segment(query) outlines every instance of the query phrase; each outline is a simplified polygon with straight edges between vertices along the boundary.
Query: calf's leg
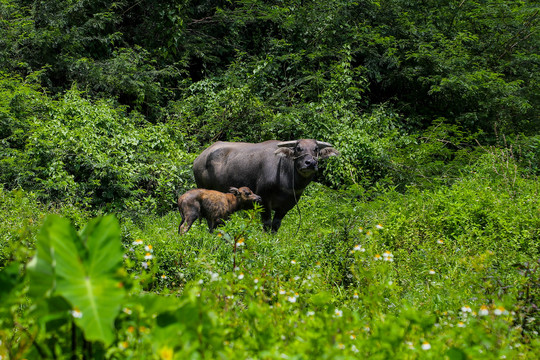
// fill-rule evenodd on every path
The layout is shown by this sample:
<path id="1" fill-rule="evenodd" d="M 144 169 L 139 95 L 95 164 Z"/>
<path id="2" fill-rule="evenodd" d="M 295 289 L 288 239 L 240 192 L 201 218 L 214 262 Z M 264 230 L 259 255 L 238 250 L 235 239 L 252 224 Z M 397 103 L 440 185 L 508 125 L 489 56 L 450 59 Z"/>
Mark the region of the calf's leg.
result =
<path id="1" fill-rule="evenodd" d="M 185 218 L 185 221 L 183 218 L 182 222 L 179 227 L 179 234 L 181 235 L 187 232 L 191 227 L 193 223 L 197 218 L 196 216 L 189 216 Z"/>
<path id="2" fill-rule="evenodd" d="M 196 219 L 200 217 L 200 206 L 198 203 L 193 205 L 186 205 L 184 204 L 180 210 L 181 216 L 182 216 L 182 220 L 179 226 L 179 234 L 181 235 L 187 232 L 191 227 L 193 223 Z"/>

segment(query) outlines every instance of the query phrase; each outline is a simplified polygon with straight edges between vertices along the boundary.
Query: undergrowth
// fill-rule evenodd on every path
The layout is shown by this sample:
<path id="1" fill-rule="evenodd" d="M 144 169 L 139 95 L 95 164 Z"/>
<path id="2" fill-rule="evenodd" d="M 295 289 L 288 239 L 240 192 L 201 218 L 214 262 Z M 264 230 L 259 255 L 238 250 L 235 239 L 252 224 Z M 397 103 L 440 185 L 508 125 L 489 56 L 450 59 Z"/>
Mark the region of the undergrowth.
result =
<path id="1" fill-rule="evenodd" d="M 67 223 L 45 216 L 53 211 L 42 207 L 30 193 L 2 190 L 2 268 L 0 278 L 5 290 L 2 294 L 0 355 L 11 358 L 40 356 L 49 357 L 92 356 L 99 358 L 232 358 L 355 358 L 362 355 L 372 358 L 536 358 L 540 353 L 538 311 L 540 279 L 538 273 L 540 214 L 538 181 L 501 161 L 496 153 L 486 152 L 477 162 L 462 170 L 462 177 L 449 186 L 424 191 L 411 187 L 404 194 L 388 188 L 373 194 L 333 190 L 312 182 L 296 210 L 290 211 L 276 235 L 265 233 L 258 218 L 258 209 L 234 214 L 229 222 L 211 235 L 204 223 L 196 224 L 183 237 L 176 234 L 180 217 L 177 212 L 137 217 L 119 213 L 118 236 L 98 224 L 113 221 L 108 217 L 83 227 L 84 212 L 71 216 L 78 228 L 84 227 L 80 245 L 73 247 L 74 255 L 92 270 L 93 253 L 103 251 L 91 239 L 94 233 L 103 234 L 122 248 L 123 261 L 107 273 L 95 267 L 90 274 L 97 279 L 110 278 L 122 285 L 115 293 L 119 301 L 112 314 L 98 314 L 96 320 L 113 334 L 100 336 L 85 320 L 87 308 L 72 296 L 77 287 L 52 267 L 57 284 L 44 294 L 31 291 L 37 277 L 27 276 L 40 267 L 24 265 L 38 243 L 38 264 L 44 244 L 52 244 Z M 85 294 L 107 304 L 107 293 L 96 292 Z M 15 207 L 25 214 L 23 223 L 11 209 Z M 36 308 L 50 315 L 35 318 Z M 110 251 L 99 261 L 112 260 Z M 16 241 L 20 246 L 6 246 Z"/>

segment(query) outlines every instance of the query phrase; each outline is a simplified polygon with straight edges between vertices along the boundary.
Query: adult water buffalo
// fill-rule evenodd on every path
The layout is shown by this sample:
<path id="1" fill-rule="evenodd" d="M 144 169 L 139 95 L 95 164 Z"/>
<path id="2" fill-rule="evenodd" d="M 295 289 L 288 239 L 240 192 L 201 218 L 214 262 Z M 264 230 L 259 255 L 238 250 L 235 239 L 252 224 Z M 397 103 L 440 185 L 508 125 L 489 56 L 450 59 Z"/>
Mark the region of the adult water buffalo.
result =
<path id="1" fill-rule="evenodd" d="M 293 208 L 300 198 L 306 186 L 310 183 L 318 168 L 318 160 L 339 155 L 339 152 L 328 143 L 310 139 L 303 139 L 283 142 L 272 140 L 260 143 L 220 142 L 215 143 L 205 150 L 195 159 L 193 169 L 197 187 L 222 191 L 227 191 L 231 186 L 236 187 L 247 186 L 262 198 L 263 213 L 262 218 L 264 229 L 276 232 L 279 228 L 283 218 L 289 210 Z M 271 211 L 275 211 L 273 221 Z"/>

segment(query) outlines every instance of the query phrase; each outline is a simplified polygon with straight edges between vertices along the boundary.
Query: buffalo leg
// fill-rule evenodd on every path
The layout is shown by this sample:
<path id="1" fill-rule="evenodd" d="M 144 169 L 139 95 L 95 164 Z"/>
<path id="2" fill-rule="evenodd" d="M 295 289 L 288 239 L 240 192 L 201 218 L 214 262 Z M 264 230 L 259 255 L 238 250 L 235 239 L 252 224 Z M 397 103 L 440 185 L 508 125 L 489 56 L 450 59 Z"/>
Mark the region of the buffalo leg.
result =
<path id="1" fill-rule="evenodd" d="M 178 229 L 178 233 L 179 235 L 183 234 L 184 225 L 186 221 L 186 219 L 182 212 L 181 215 L 181 217 L 182 219 Z"/>
<path id="2" fill-rule="evenodd" d="M 273 233 L 277 232 L 281 225 L 282 220 L 286 214 L 288 212 L 286 211 L 280 210 L 276 210 L 274 216 L 273 220 L 271 224 L 271 230 Z"/>
<path id="3" fill-rule="evenodd" d="M 263 227 L 264 231 L 268 232 L 269 231 L 272 229 L 272 214 L 271 210 L 268 206 L 264 206 L 263 211 L 261 214 L 261 218 L 263 225 Z"/>
<path id="4" fill-rule="evenodd" d="M 207 220 L 209 231 L 211 233 L 219 226 L 225 225 L 223 219 L 219 219 L 219 218 L 217 219 L 212 219 L 214 220 L 208 219 Z"/>
<path id="5" fill-rule="evenodd" d="M 182 218 L 182 220 L 179 226 L 178 230 L 178 234 L 181 235 L 182 233 L 183 225 L 185 222 L 184 218 Z"/>
<path id="6" fill-rule="evenodd" d="M 208 229 L 209 233 L 212 233 L 216 226 L 215 221 L 209 218 L 207 219 Z"/>

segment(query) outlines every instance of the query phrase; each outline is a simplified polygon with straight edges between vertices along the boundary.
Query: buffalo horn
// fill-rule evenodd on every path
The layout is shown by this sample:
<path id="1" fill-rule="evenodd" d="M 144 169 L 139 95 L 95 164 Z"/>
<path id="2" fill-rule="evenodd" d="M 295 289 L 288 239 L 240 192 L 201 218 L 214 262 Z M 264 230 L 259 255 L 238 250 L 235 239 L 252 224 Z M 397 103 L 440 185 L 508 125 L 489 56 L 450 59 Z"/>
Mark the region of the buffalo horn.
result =
<path id="1" fill-rule="evenodd" d="M 328 147 L 332 147 L 333 146 L 329 143 L 325 142 L 317 141 L 317 144 L 319 149 L 323 149 Z"/>
<path id="2" fill-rule="evenodd" d="M 287 141 L 281 142 L 276 145 L 279 147 L 292 147 L 296 146 L 296 145 L 298 141 L 296 140 L 292 140 L 294 141 Z"/>

